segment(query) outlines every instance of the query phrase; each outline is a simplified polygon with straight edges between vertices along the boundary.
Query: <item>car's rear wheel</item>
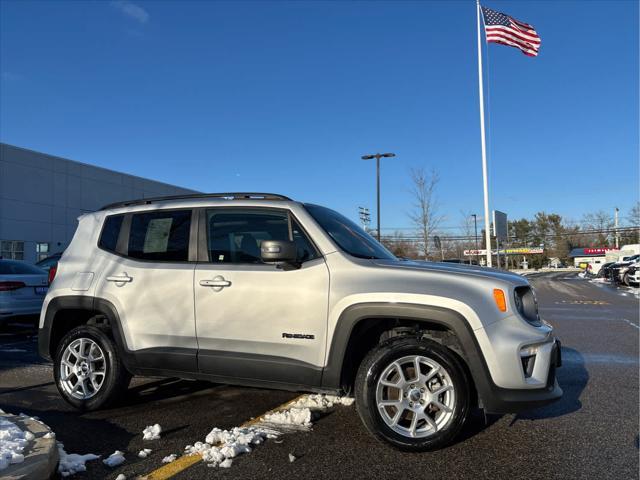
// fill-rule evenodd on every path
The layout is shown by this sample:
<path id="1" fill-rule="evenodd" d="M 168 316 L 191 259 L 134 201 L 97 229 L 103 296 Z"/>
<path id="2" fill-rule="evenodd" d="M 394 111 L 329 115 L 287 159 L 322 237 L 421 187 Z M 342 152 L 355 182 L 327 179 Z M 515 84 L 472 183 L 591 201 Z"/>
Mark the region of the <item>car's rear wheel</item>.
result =
<path id="1" fill-rule="evenodd" d="M 399 449 L 411 451 L 423 451 L 436 449 L 451 444 L 469 416 L 470 404 L 469 384 L 464 369 L 455 353 L 438 343 L 424 339 L 396 337 L 375 347 L 364 359 L 357 374 L 355 388 L 357 410 L 364 424 L 373 435 Z"/>
<path id="2" fill-rule="evenodd" d="M 54 376 L 57 387 L 61 395 L 68 403 L 81 410 L 93 410 L 101 408 L 114 401 L 128 386 L 131 376 L 122 363 L 118 355 L 116 346 L 112 339 L 103 331 L 93 326 L 83 325 L 72 330 L 64 336 L 56 351 L 54 367 Z"/>

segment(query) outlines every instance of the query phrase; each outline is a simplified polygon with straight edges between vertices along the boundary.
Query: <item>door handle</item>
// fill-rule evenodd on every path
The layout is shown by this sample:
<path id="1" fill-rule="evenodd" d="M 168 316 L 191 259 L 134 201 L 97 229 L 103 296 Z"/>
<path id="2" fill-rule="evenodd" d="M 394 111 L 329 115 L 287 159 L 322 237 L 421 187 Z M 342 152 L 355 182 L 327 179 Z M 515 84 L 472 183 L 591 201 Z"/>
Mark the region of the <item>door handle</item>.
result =
<path id="1" fill-rule="evenodd" d="M 211 287 L 214 291 L 218 292 L 222 290 L 223 288 L 231 286 L 231 282 L 224 279 L 224 277 L 219 275 L 211 279 L 200 280 L 199 284 L 204 287 Z"/>
<path id="2" fill-rule="evenodd" d="M 122 275 L 109 276 L 105 279 L 110 282 L 121 283 L 128 283 L 132 282 L 133 278 L 133 277 L 128 276 L 126 272 Z"/>
<path id="3" fill-rule="evenodd" d="M 230 281 L 222 280 L 202 280 L 199 282 L 201 286 L 210 287 L 218 287 L 222 288 L 231 286 L 231 282 Z"/>

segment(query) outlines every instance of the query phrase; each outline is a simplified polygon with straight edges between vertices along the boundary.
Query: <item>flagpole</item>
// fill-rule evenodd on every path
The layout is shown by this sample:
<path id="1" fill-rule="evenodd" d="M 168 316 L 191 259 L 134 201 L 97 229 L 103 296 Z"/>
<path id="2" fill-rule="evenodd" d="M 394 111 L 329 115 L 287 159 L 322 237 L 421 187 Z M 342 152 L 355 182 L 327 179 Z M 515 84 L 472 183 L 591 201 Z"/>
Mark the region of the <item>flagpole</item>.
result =
<path id="1" fill-rule="evenodd" d="M 476 0 L 477 6 L 477 32 L 478 54 L 478 75 L 479 89 L 480 111 L 481 144 L 484 198 L 485 242 L 486 240 L 486 259 L 488 268 L 492 266 L 491 241 L 490 231 L 489 212 L 488 186 L 487 171 L 486 149 L 485 130 L 484 100 L 483 89 L 482 47 L 481 42 L 481 10 L 479 0 Z"/>

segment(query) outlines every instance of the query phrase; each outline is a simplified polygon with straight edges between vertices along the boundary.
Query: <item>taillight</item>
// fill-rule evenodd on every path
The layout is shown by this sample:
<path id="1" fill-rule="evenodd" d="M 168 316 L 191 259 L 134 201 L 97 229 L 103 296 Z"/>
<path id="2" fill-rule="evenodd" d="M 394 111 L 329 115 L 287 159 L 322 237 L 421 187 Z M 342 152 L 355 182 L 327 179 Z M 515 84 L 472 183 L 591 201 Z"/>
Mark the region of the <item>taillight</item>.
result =
<path id="1" fill-rule="evenodd" d="M 11 281 L 0 281 L 0 291 L 10 291 L 19 289 L 24 287 L 27 285 L 23 282 Z"/>
<path id="2" fill-rule="evenodd" d="M 51 285 L 56 275 L 58 266 L 59 265 L 55 264 L 49 269 L 48 276 L 48 284 Z"/>

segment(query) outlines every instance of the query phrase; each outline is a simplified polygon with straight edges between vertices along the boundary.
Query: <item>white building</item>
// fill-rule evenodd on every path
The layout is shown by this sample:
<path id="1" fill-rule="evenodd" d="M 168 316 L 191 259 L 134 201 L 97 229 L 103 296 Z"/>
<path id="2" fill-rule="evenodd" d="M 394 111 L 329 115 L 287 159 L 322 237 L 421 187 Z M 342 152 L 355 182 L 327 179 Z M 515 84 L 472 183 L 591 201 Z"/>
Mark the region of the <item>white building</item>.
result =
<path id="1" fill-rule="evenodd" d="M 191 190 L 66 159 L 6 144 L 0 142 L 0 257 L 5 258 L 23 259 L 32 263 L 65 249 L 75 232 L 78 217 L 83 213 L 96 210 L 109 203 L 131 199 L 158 196 L 197 193 Z"/>

